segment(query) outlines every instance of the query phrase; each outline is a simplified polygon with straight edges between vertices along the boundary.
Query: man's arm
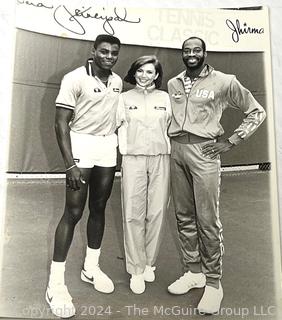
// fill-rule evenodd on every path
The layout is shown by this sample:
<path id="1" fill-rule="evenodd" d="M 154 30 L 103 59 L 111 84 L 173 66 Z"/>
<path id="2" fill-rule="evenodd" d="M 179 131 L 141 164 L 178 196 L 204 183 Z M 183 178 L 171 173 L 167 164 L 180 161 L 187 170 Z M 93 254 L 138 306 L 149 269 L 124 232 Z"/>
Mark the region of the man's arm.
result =
<path id="1" fill-rule="evenodd" d="M 234 78 L 231 82 L 228 93 L 228 96 L 231 106 L 244 112 L 245 117 L 239 127 L 235 129 L 233 135 L 225 141 L 218 142 L 205 145 L 202 150 L 203 154 L 213 159 L 219 154 L 229 151 L 233 146 L 237 145 L 244 140 L 248 139 L 258 128 L 262 123 L 266 117 L 266 113 L 264 109 L 255 99 L 248 89 L 242 86 L 238 80 L 234 76 Z"/>
<path id="2" fill-rule="evenodd" d="M 262 123 L 266 117 L 266 113 L 263 107 L 258 103 L 249 90 L 242 86 L 238 80 L 234 77 L 230 85 L 229 92 L 231 106 L 244 112 L 245 117 L 239 127 L 235 129 L 233 135 L 229 139 L 230 142 L 235 145 L 239 144 L 240 142 L 249 138 L 258 128 Z"/>
<path id="3" fill-rule="evenodd" d="M 58 144 L 66 167 L 66 169 L 70 167 L 75 164 L 72 153 L 71 149 L 70 130 L 69 123 L 71 120 L 73 112 L 74 111 L 62 108 L 56 108 L 55 125 L 55 130 Z"/>
<path id="4" fill-rule="evenodd" d="M 70 130 L 69 123 L 72 117 L 73 111 L 68 109 L 62 108 L 56 108 L 55 127 L 56 135 L 58 144 L 66 167 L 66 172 L 67 184 L 70 188 L 74 190 L 78 190 L 80 182 L 83 182 L 80 171 L 75 164 L 72 153 L 71 147 Z"/>

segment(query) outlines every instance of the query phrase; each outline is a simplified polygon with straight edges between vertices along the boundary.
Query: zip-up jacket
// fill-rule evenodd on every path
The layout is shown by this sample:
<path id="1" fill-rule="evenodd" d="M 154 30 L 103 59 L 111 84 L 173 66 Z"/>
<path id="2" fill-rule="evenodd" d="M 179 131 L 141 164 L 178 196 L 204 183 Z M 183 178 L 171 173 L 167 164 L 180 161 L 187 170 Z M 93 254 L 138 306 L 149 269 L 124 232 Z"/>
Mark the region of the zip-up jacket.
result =
<path id="1" fill-rule="evenodd" d="M 169 128 L 169 136 L 172 137 L 183 135 L 188 132 L 203 137 L 213 139 L 223 135 L 224 131 L 220 123 L 223 111 L 228 107 L 232 107 L 241 110 L 246 116 L 240 126 L 236 128 L 233 134 L 229 139 L 233 144 L 237 144 L 246 139 L 253 134 L 266 117 L 266 113 L 262 106 L 258 103 L 248 89 L 242 86 L 235 76 L 216 71 L 213 67 L 206 65 L 193 85 L 189 94 L 185 95 L 184 84 L 184 78 L 186 70 L 168 81 L 168 90 L 172 107 L 172 117 L 171 124 Z"/>
<path id="2" fill-rule="evenodd" d="M 120 95 L 117 116 L 117 124 L 121 125 L 118 130 L 119 148 L 121 154 L 126 155 L 149 155 L 170 154 L 170 143 L 167 131 L 171 118 L 171 109 L 169 95 L 165 92 L 157 89 L 153 86 L 146 89 L 137 86 L 133 89 L 125 92 Z"/>

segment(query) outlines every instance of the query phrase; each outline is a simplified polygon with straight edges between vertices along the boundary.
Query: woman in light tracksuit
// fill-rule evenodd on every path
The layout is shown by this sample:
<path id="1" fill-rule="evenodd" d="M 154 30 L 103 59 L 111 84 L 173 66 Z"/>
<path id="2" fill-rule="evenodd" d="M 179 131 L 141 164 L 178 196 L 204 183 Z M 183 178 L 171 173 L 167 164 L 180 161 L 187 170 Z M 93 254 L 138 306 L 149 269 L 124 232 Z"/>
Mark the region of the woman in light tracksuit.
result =
<path id="1" fill-rule="evenodd" d="M 160 87 L 163 73 L 161 65 L 155 56 L 142 56 L 133 62 L 124 80 L 136 86 L 132 89 L 121 94 L 117 114 L 118 122 L 121 126 L 118 131 L 119 141 L 119 148 L 122 155 L 122 203 L 125 251 L 127 272 L 131 274 L 130 289 L 137 294 L 145 292 L 145 281 L 152 283 L 155 279 L 155 262 L 158 254 L 164 222 L 164 218 L 168 207 L 170 190 L 170 143 L 167 132 L 171 117 L 171 108 L 168 93 L 157 89 Z"/>

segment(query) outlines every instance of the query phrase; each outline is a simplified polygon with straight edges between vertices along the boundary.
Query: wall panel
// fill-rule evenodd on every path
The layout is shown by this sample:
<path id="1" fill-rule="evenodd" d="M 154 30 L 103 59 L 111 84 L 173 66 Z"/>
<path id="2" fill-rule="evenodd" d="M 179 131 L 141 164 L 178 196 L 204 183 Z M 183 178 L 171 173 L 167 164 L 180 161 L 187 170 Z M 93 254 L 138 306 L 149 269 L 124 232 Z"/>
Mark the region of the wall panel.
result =
<path id="1" fill-rule="evenodd" d="M 9 172 L 62 172 L 64 168 L 62 160 L 55 137 L 54 129 L 55 99 L 58 92 L 61 80 L 64 74 L 79 66 L 84 65 L 86 60 L 90 55 L 92 43 L 88 41 L 62 38 L 39 34 L 21 30 L 17 31 L 15 64 L 11 129 L 10 150 Z M 207 62 L 223 72 L 236 74 L 241 83 L 250 89 L 258 101 L 268 110 L 271 106 L 266 106 L 266 92 L 264 78 L 263 53 L 227 53 L 209 52 Z M 163 65 L 164 75 L 162 89 L 167 90 L 167 80 L 183 70 L 183 66 L 180 49 L 155 48 L 142 46 L 122 45 L 118 63 L 113 70 L 124 77 L 131 63 L 138 57 L 145 54 L 156 54 Z M 222 157 L 222 165 L 234 165 L 260 163 L 269 161 L 267 142 L 267 123 L 266 121 L 254 136 Z M 226 136 L 230 135 L 233 129 L 239 124 L 242 119 L 241 113 L 230 109 L 223 114 L 222 123 L 226 131 Z M 125 83 L 124 90 L 128 90 L 131 86 Z"/>

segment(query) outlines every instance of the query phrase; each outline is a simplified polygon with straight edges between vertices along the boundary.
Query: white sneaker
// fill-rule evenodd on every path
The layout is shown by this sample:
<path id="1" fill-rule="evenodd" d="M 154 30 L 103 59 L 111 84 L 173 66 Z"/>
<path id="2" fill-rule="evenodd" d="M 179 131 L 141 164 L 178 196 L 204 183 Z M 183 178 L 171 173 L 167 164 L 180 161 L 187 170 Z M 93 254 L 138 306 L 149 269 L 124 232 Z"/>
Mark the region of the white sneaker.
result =
<path id="1" fill-rule="evenodd" d="M 46 292 L 45 296 L 46 300 L 50 307 L 53 314 L 58 317 L 65 318 L 69 318 L 75 315 L 75 308 L 72 302 L 72 298 L 69 293 L 67 288 L 66 285 L 62 284 L 52 286 L 48 286 Z"/>
<path id="2" fill-rule="evenodd" d="M 93 284 L 94 288 L 98 291 L 104 293 L 112 293 L 114 290 L 114 285 L 112 280 L 100 269 L 99 265 L 95 266 L 95 267 L 88 270 L 87 271 L 83 268 L 81 272 L 81 280 Z"/>
<path id="3" fill-rule="evenodd" d="M 168 287 L 168 291 L 172 294 L 174 294 L 178 295 L 187 293 L 190 290 L 194 288 L 201 288 L 205 286 L 206 282 L 206 278 L 204 274 L 202 273 L 193 273 L 189 271 L 182 276 Z"/>
<path id="4" fill-rule="evenodd" d="M 143 275 L 145 281 L 150 282 L 154 282 L 155 278 L 155 274 L 154 272 L 156 268 L 155 266 L 153 267 L 146 265 Z"/>
<path id="5" fill-rule="evenodd" d="M 220 282 L 219 284 L 219 288 L 217 289 L 211 286 L 206 286 L 205 289 L 204 293 L 197 307 L 200 314 L 211 314 L 218 313 L 220 309 L 221 302 L 223 298 L 223 290 Z"/>
<path id="6" fill-rule="evenodd" d="M 145 290 L 145 283 L 144 279 L 143 274 L 139 274 L 141 275 L 132 275 L 130 281 L 130 289 L 131 289 L 133 293 L 138 294 L 142 294 Z"/>

